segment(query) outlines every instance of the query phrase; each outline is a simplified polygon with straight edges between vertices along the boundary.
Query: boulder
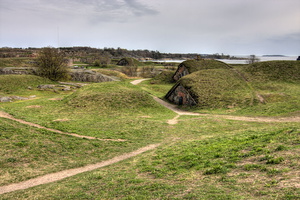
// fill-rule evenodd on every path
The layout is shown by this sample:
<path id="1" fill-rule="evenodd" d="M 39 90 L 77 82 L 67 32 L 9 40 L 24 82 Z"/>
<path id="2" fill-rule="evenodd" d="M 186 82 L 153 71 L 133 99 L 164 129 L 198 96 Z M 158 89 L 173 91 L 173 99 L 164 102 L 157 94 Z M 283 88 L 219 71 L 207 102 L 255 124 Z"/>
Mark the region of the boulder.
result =
<path id="1" fill-rule="evenodd" d="M 10 97 L 0 97 L 0 102 L 12 102 L 12 98 Z"/>
<path id="2" fill-rule="evenodd" d="M 43 89 L 52 89 L 56 86 L 54 85 L 40 85 L 36 88 Z"/>

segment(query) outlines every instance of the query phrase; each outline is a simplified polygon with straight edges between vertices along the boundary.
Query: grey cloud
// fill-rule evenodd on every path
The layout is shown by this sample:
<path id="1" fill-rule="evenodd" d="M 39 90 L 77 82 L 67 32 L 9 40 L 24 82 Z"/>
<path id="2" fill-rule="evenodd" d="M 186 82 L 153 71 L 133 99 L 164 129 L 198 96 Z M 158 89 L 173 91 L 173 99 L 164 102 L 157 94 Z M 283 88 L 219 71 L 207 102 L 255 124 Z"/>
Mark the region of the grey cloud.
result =
<path id="1" fill-rule="evenodd" d="M 133 12 L 136 16 L 151 15 L 157 14 L 159 13 L 158 11 L 146 6 L 147 5 L 145 5 L 141 3 L 136 0 L 124 0 L 129 7 L 130 8 L 131 8 Z"/>
<path id="2" fill-rule="evenodd" d="M 55 45 L 57 28 L 59 25 L 61 41 L 67 41 L 64 45 L 87 45 L 98 47 L 105 45 L 109 47 L 122 47 L 131 49 L 140 48 L 150 48 L 156 50 L 172 52 L 203 52 L 214 53 L 219 52 L 236 54 L 240 53 L 260 51 L 265 54 L 276 49 L 286 52 L 295 52 L 299 54 L 300 30 L 299 24 L 300 14 L 300 0 L 294 0 L 198 0 L 190 0 L 186 1 L 180 0 L 0 0 L 0 12 L 1 16 L 0 25 L 0 45 L 14 44 L 25 47 L 32 44 L 48 43 L 51 39 L 55 43 L 46 45 Z M 28 43 L 24 43 L 24 34 Z"/>
<path id="3" fill-rule="evenodd" d="M 62 11 L 69 12 L 73 11 L 79 13 L 85 12 L 85 14 L 90 15 L 111 15 L 112 18 L 121 17 L 123 18 L 131 15 L 138 16 L 150 15 L 157 14 L 157 11 L 140 2 L 136 0 L 54 0 L 50 1 L 46 0 L 41 0 L 42 4 L 46 5 L 47 8 L 50 4 L 53 10 L 55 7 L 57 11 L 61 10 Z"/>

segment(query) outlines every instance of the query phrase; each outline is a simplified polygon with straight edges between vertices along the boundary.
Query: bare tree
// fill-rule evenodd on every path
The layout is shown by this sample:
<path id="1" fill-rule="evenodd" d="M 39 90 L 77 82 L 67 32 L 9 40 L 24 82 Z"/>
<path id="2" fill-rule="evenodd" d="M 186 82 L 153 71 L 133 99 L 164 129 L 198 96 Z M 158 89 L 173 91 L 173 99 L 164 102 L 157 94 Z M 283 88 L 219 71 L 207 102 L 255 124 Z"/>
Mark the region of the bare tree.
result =
<path id="1" fill-rule="evenodd" d="M 258 59 L 255 55 L 250 55 L 247 61 L 248 64 L 252 64 L 259 61 L 259 57 Z"/>
<path id="2" fill-rule="evenodd" d="M 37 73 L 40 76 L 48 78 L 55 81 L 62 80 L 66 80 L 70 79 L 69 70 L 67 67 L 67 60 L 64 56 L 64 53 L 59 51 L 59 50 L 54 48 L 48 47 L 44 47 L 39 53 L 39 55 L 36 62 L 36 67 L 38 68 Z"/>

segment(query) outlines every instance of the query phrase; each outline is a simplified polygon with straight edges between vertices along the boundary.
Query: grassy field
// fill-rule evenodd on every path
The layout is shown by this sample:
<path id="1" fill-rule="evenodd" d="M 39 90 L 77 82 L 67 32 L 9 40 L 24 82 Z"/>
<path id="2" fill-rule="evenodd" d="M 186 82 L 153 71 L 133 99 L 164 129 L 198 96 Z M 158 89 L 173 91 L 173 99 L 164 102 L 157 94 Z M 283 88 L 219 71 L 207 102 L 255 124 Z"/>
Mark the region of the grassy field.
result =
<path id="1" fill-rule="evenodd" d="M 180 116 L 177 124 L 171 125 L 166 122 L 176 116 L 176 114 L 155 102 L 151 95 L 163 97 L 172 86 L 166 77 L 146 81 L 137 86 L 130 84 L 128 80 L 116 82 L 90 84 L 73 92 L 63 92 L 28 90 L 26 86 L 50 82 L 31 76 L 29 83 L 26 76 L 7 76 L 5 80 L 0 76 L 1 85 L 0 94 L 7 95 L 37 95 L 35 99 L 0 104 L 0 110 L 7 112 L 17 118 L 66 132 L 106 139 L 120 139 L 127 140 L 122 142 L 91 140 L 78 138 L 28 126 L 8 119 L 0 118 L 0 186 L 18 182 L 49 173 L 79 167 L 109 159 L 117 155 L 132 151 L 149 144 L 162 143 L 157 149 L 103 168 L 84 173 L 55 182 L 1 195 L 0 199 L 171 199 L 298 199 L 300 195 L 299 179 L 300 165 L 300 122 L 253 122 L 230 120 L 217 117 L 214 113 L 259 116 L 299 116 L 299 84 L 283 82 L 256 83 L 255 87 L 269 103 L 241 109 L 213 110 L 195 110 L 211 114 L 200 116 Z M 286 97 L 267 95 L 272 94 L 283 93 L 294 98 L 279 99 Z"/>
<path id="2" fill-rule="evenodd" d="M 29 62 L 31 62 L 34 60 L 31 58 L 0 58 L 0 68 L 11 67 L 25 67 L 33 65 Z"/>
<path id="3" fill-rule="evenodd" d="M 39 95 L 43 95 L 46 93 L 44 92 L 40 92 L 37 90 L 37 86 L 43 84 L 58 84 L 48 79 L 36 76 L 30 75 L 1 75 L 0 78 L 0 96 L 17 95 L 21 95 L 25 96 L 39 94 Z M 30 87 L 31 89 L 28 88 Z M 34 91 L 31 90 L 33 89 Z"/>

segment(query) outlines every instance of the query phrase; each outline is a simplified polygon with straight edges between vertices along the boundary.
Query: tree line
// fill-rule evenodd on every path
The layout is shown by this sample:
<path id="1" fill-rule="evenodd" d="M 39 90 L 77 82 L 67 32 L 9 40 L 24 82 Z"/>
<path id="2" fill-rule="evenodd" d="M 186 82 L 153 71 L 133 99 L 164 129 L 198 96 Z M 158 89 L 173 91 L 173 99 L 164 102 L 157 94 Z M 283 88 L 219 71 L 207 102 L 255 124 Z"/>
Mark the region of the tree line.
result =
<path id="1" fill-rule="evenodd" d="M 103 49 L 88 47 L 60 47 L 59 50 L 64 52 L 66 56 L 70 58 L 81 59 L 85 58 L 86 59 L 94 57 L 106 57 L 112 59 L 119 59 L 125 57 L 130 57 L 142 60 L 143 59 L 151 59 L 155 60 L 166 59 L 194 59 L 198 56 L 201 56 L 203 58 L 226 59 L 236 58 L 229 55 L 219 54 L 218 53 L 214 54 L 209 54 L 187 53 L 162 53 L 158 51 L 148 50 L 147 49 L 143 50 L 130 50 L 122 48 L 110 48 L 104 47 Z M 37 53 L 43 48 L 31 48 L 33 47 L 25 48 L 16 48 L 2 47 L 0 50 L 0 58 L 19 57 L 36 57 Z"/>

